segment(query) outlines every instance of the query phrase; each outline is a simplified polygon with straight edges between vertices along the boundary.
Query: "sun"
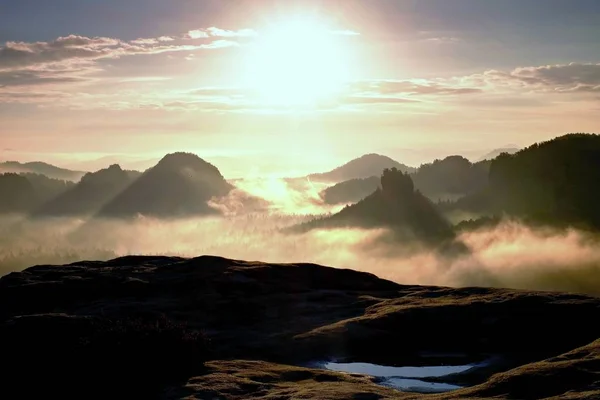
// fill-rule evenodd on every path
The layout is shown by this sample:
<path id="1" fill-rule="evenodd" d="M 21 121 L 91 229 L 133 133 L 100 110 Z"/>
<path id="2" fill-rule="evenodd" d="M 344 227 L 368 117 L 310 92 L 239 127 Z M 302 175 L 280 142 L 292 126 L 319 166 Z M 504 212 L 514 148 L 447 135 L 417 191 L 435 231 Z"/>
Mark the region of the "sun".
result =
<path id="1" fill-rule="evenodd" d="M 297 17 L 278 22 L 267 27 L 264 31 L 260 31 L 256 42 L 252 44 L 247 62 L 246 82 L 255 92 L 263 103 L 279 106 L 313 105 L 336 98 L 350 74 L 350 63 L 348 59 L 348 48 L 341 35 L 335 33 L 324 23 L 316 18 L 306 17 Z"/>

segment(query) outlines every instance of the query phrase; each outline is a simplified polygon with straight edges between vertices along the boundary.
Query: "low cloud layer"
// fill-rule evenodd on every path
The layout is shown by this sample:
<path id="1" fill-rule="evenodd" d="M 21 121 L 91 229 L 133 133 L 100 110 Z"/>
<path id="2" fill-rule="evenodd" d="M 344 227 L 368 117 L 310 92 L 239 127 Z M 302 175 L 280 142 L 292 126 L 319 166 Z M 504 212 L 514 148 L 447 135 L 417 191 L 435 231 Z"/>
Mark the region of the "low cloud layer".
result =
<path id="1" fill-rule="evenodd" d="M 350 268 L 374 273 L 381 277 L 405 284 L 464 286 L 487 286 L 529 289 L 570 291 L 600 295 L 600 250 L 597 239 L 574 230 L 568 231 L 538 230 L 513 222 L 507 222 L 493 229 L 486 229 L 464 234 L 460 239 L 470 248 L 470 254 L 459 257 L 448 258 L 421 247 L 385 241 L 386 231 L 350 229 L 324 230 L 298 235 L 286 235 L 279 232 L 280 228 L 305 221 L 310 217 L 268 213 L 256 213 L 236 217 L 166 221 L 140 217 L 134 222 L 98 221 L 91 222 L 74 219 L 60 219 L 49 221 L 4 220 L 3 227 L 10 227 L 11 234 L 4 228 L 0 258 L 0 270 L 2 274 L 21 269 L 33 264 L 70 262 L 82 259 L 109 258 L 129 254 L 165 254 L 191 257 L 206 254 L 225 256 L 229 258 L 273 262 L 311 262 L 342 268 Z"/>

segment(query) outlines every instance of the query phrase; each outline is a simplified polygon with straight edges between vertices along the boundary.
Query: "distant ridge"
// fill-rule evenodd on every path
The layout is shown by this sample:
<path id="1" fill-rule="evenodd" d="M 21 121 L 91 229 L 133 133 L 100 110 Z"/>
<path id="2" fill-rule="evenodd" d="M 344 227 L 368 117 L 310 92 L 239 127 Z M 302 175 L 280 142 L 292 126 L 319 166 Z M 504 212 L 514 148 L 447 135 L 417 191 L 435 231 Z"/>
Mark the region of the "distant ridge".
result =
<path id="1" fill-rule="evenodd" d="M 83 171 L 78 171 L 61 168 L 44 162 L 32 162 L 22 163 L 15 161 L 0 162 L 0 173 L 31 173 L 44 175 L 49 178 L 77 182 L 87 173 Z"/>
<path id="2" fill-rule="evenodd" d="M 380 178 L 374 175 L 373 177 L 352 179 L 338 183 L 325 189 L 320 192 L 320 196 L 326 204 L 348 204 L 358 202 L 376 190 L 380 185 Z"/>
<path id="3" fill-rule="evenodd" d="M 402 172 L 413 172 L 415 169 L 400 163 L 386 156 L 370 153 L 350 161 L 343 165 L 328 172 L 308 175 L 309 180 L 319 182 L 323 182 L 338 183 L 346 180 L 369 178 L 375 176 L 381 176 L 384 169 L 395 168 Z"/>
<path id="4" fill-rule="evenodd" d="M 449 197 L 458 197 L 473 193 L 487 186 L 488 180 L 489 160 L 476 163 L 472 163 L 467 159 L 461 156 L 454 155 L 422 165 L 415 171 L 410 174 L 416 188 L 423 194 L 433 200 L 443 199 Z M 368 196 L 380 186 L 379 177 L 353 179 L 341 182 L 327 188 L 321 192 L 321 198 L 328 204 L 344 204 L 354 203 Z"/>
<path id="5" fill-rule="evenodd" d="M 91 173 L 85 174 L 77 184 L 56 198 L 44 205 L 33 214 L 39 216 L 71 216 L 90 215 L 95 213 L 108 202 L 132 183 L 140 174 L 135 171 L 125 171 L 119 165 L 115 164 L 107 168 Z"/>
<path id="6" fill-rule="evenodd" d="M 477 161 L 480 161 L 491 160 L 495 158 L 504 153 L 512 154 L 516 153 L 521 150 L 520 148 L 516 147 L 505 147 L 501 148 L 495 149 L 477 159 Z"/>

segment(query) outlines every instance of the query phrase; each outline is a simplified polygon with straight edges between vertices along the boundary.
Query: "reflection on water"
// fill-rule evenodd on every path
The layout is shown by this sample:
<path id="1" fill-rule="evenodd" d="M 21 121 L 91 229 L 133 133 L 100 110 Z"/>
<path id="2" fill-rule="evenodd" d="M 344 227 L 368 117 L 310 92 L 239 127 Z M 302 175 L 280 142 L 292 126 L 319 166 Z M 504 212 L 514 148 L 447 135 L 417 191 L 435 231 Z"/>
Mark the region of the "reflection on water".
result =
<path id="1" fill-rule="evenodd" d="M 323 364 L 326 369 L 339 372 L 355 373 L 373 376 L 384 379 L 381 384 L 405 391 L 418 392 L 442 392 L 460 389 L 460 386 L 445 383 L 429 382 L 413 378 L 422 378 L 441 377 L 452 374 L 464 372 L 478 365 L 446 366 L 433 366 L 415 367 L 409 366 L 399 367 L 387 366 L 365 363 L 341 363 L 330 362 Z"/>
<path id="2" fill-rule="evenodd" d="M 325 364 L 325 369 L 341 372 L 356 373 L 370 375 L 378 377 L 399 377 L 412 378 L 435 377 L 439 377 L 455 373 L 463 372 L 473 367 L 473 365 L 455 366 L 436 366 L 414 367 L 397 367 L 387 366 L 365 363 L 335 363 L 331 362 Z"/>
<path id="3" fill-rule="evenodd" d="M 430 393 L 434 393 L 445 392 L 463 388 L 460 386 L 443 383 L 426 382 L 421 380 L 415 379 L 391 378 L 383 382 L 384 385 L 390 386 L 403 391 L 415 392 Z"/>

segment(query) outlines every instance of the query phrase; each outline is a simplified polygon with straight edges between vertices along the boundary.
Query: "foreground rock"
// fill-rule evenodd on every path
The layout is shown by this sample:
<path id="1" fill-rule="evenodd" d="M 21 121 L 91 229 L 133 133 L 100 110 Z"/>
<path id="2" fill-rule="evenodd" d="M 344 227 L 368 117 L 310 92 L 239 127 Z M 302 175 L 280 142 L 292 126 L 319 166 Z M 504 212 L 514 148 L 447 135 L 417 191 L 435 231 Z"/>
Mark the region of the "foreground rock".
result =
<path id="1" fill-rule="evenodd" d="M 85 262 L 64 266 L 39 266 L 0 278 L 0 337 L 4 338 L 2 353 L 5 365 L 15 365 L 1 388 L 7 398 L 26 398 L 37 395 L 87 398 L 103 395 L 118 396 L 217 399 L 313 399 L 458 398 L 597 398 L 600 379 L 600 331 L 600 299 L 576 295 L 475 288 L 457 289 L 399 285 L 365 273 L 306 264 L 267 264 L 204 256 L 193 259 L 158 257 L 127 257 L 105 262 Z M 436 365 L 474 362 L 492 358 L 500 360 L 476 373 L 468 373 L 447 378 L 470 388 L 438 395 L 404 393 L 382 386 L 375 379 L 300 367 L 314 362 L 334 359 L 393 365 Z M 113 388 L 110 382 L 120 382 L 120 389 Z"/>

